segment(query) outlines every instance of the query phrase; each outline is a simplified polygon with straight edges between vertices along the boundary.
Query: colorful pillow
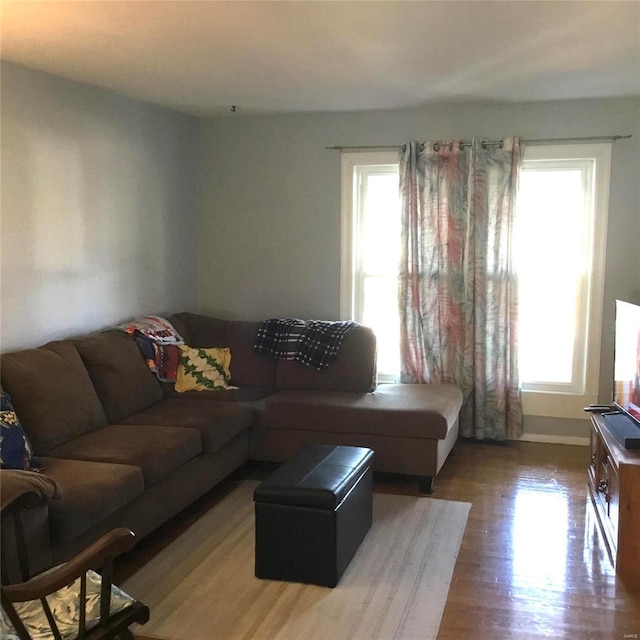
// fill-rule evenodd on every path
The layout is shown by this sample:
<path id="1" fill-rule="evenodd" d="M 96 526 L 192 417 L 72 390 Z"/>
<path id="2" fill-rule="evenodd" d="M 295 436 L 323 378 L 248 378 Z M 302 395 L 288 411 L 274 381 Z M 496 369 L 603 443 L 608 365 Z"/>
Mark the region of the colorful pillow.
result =
<path id="1" fill-rule="evenodd" d="M 195 348 L 184 345 L 180 345 L 181 356 L 175 386 L 175 390 L 179 392 L 194 390 L 198 391 L 207 390 L 220 390 L 232 388 L 229 384 L 231 377 L 230 371 L 231 353 L 229 348 Z"/>
<path id="2" fill-rule="evenodd" d="M 2 390 L 0 394 L 0 464 L 2 468 L 38 471 L 42 469 L 43 465 L 33 458 L 33 450 L 14 409 L 9 394 Z"/>

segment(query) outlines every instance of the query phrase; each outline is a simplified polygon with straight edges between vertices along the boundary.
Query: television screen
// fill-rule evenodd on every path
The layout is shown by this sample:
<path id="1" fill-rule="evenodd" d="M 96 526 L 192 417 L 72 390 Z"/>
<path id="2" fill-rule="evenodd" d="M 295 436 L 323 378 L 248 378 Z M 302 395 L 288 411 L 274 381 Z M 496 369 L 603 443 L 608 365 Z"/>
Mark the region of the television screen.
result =
<path id="1" fill-rule="evenodd" d="M 615 334 L 613 403 L 633 418 L 640 424 L 640 306 L 616 299 Z"/>

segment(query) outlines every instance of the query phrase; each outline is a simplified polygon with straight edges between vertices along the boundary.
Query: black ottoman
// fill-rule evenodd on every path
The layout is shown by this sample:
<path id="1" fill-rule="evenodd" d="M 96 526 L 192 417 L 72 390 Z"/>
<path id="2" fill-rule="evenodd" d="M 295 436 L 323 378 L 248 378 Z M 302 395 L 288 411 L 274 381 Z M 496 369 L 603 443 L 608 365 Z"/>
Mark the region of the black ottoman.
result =
<path id="1" fill-rule="evenodd" d="M 323 445 L 311 445 L 280 467 L 257 487 L 254 493 L 255 507 L 255 574 L 258 578 L 308 583 L 335 587 L 372 524 L 372 450 L 358 447 Z"/>

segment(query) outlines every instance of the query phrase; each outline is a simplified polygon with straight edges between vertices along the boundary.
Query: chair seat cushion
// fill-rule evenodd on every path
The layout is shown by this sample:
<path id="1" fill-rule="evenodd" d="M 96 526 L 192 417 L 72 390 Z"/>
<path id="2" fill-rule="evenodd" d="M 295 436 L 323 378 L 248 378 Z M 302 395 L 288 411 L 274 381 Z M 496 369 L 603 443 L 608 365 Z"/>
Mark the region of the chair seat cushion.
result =
<path id="1" fill-rule="evenodd" d="M 79 618 L 80 586 L 81 580 L 79 578 L 72 583 L 48 596 L 47 600 L 63 640 L 70 640 L 77 637 Z M 36 600 L 16 604 L 15 608 L 31 637 L 35 639 L 42 640 L 54 637 L 42 605 Z M 89 630 L 98 624 L 100 617 L 100 598 L 101 576 L 90 569 L 87 573 L 86 620 L 86 629 Z M 114 585 L 111 590 L 111 596 L 110 615 L 113 615 L 135 602 L 129 595 Z M 19 640 L 15 630 L 4 611 L 0 608 L 0 637 L 6 640 Z"/>
<path id="2" fill-rule="evenodd" d="M 142 469 L 146 488 L 153 485 L 173 471 L 202 452 L 202 439 L 199 431 L 195 429 L 143 424 L 145 425 L 109 425 L 83 435 L 49 452 L 49 457 L 112 463 L 136 466 Z"/>
<path id="3" fill-rule="evenodd" d="M 207 402 L 192 398 L 176 398 L 170 397 L 124 420 L 124 424 L 131 425 L 148 424 L 195 429 L 201 433 L 203 449 L 204 453 L 213 453 L 217 451 L 240 433 L 250 427 L 253 413 L 251 409 L 238 403 L 213 401 Z M 196 392 L 214 396 L 217 391 L 209 392 Z"/>
<path id="4" fill-rule="evenodd" d="M 58 499 L 49 500 L 49 513 L 52 542 L 56 544 L 72 539 L 88 530 L 144 492 L 144 479 L 142 470 L 138 466 L 46 457 L 41 459 L 45 466 L 44 475 L 54 481 L 57 492 Z"/>

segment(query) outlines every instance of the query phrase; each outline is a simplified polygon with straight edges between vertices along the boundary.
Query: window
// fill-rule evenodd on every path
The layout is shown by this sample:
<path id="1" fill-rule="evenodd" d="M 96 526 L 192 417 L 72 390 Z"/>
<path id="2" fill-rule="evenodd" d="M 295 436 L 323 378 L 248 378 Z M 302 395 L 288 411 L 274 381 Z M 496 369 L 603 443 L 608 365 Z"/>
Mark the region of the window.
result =
<path id="1" fill-rule="evenodd" d="M 582 406 L 597 402 L 605 242 L 611 148 L 610 144 L 526 146 L 517 209 L 516 246 L 515 253 L 520 286 L 519 361 L 524 414 L 574 418 L 582 415 Z M 397 274 L 400 246 L 400 218 L 398 184 L 398 156 L 396 152 L 343 153 L 342 168 L 343 205 L 341 314 L 344 319 L 353 319 L 373 328 L 378 341 L 379 381 L 395 381 L 399 374 L 399 338 L 397 296 Z"/>
<path id="2" fill-rule="evenodd" d="M 515 259 L 519 280 L 519 365 L 525 414 L 578 418 L 584 405 L 597 401 L 601 322 L 604 254 L 610 159 L 610 144 L 526 146 L 517 207 Z"/>
<path id="3" fill-rule="evenodd" d="M 397 299 L 398 273 L 400 254 L 400 211 L 398 154 L 394 152 L 343 153 L 343 212 L 342 285 L 341 314 L 344 319 L 352 319 L 372 328 L 377 340 L 378 381 L 390 382 L 399 380 L 400 361 L 399 352 L 399 319 Z"/>

